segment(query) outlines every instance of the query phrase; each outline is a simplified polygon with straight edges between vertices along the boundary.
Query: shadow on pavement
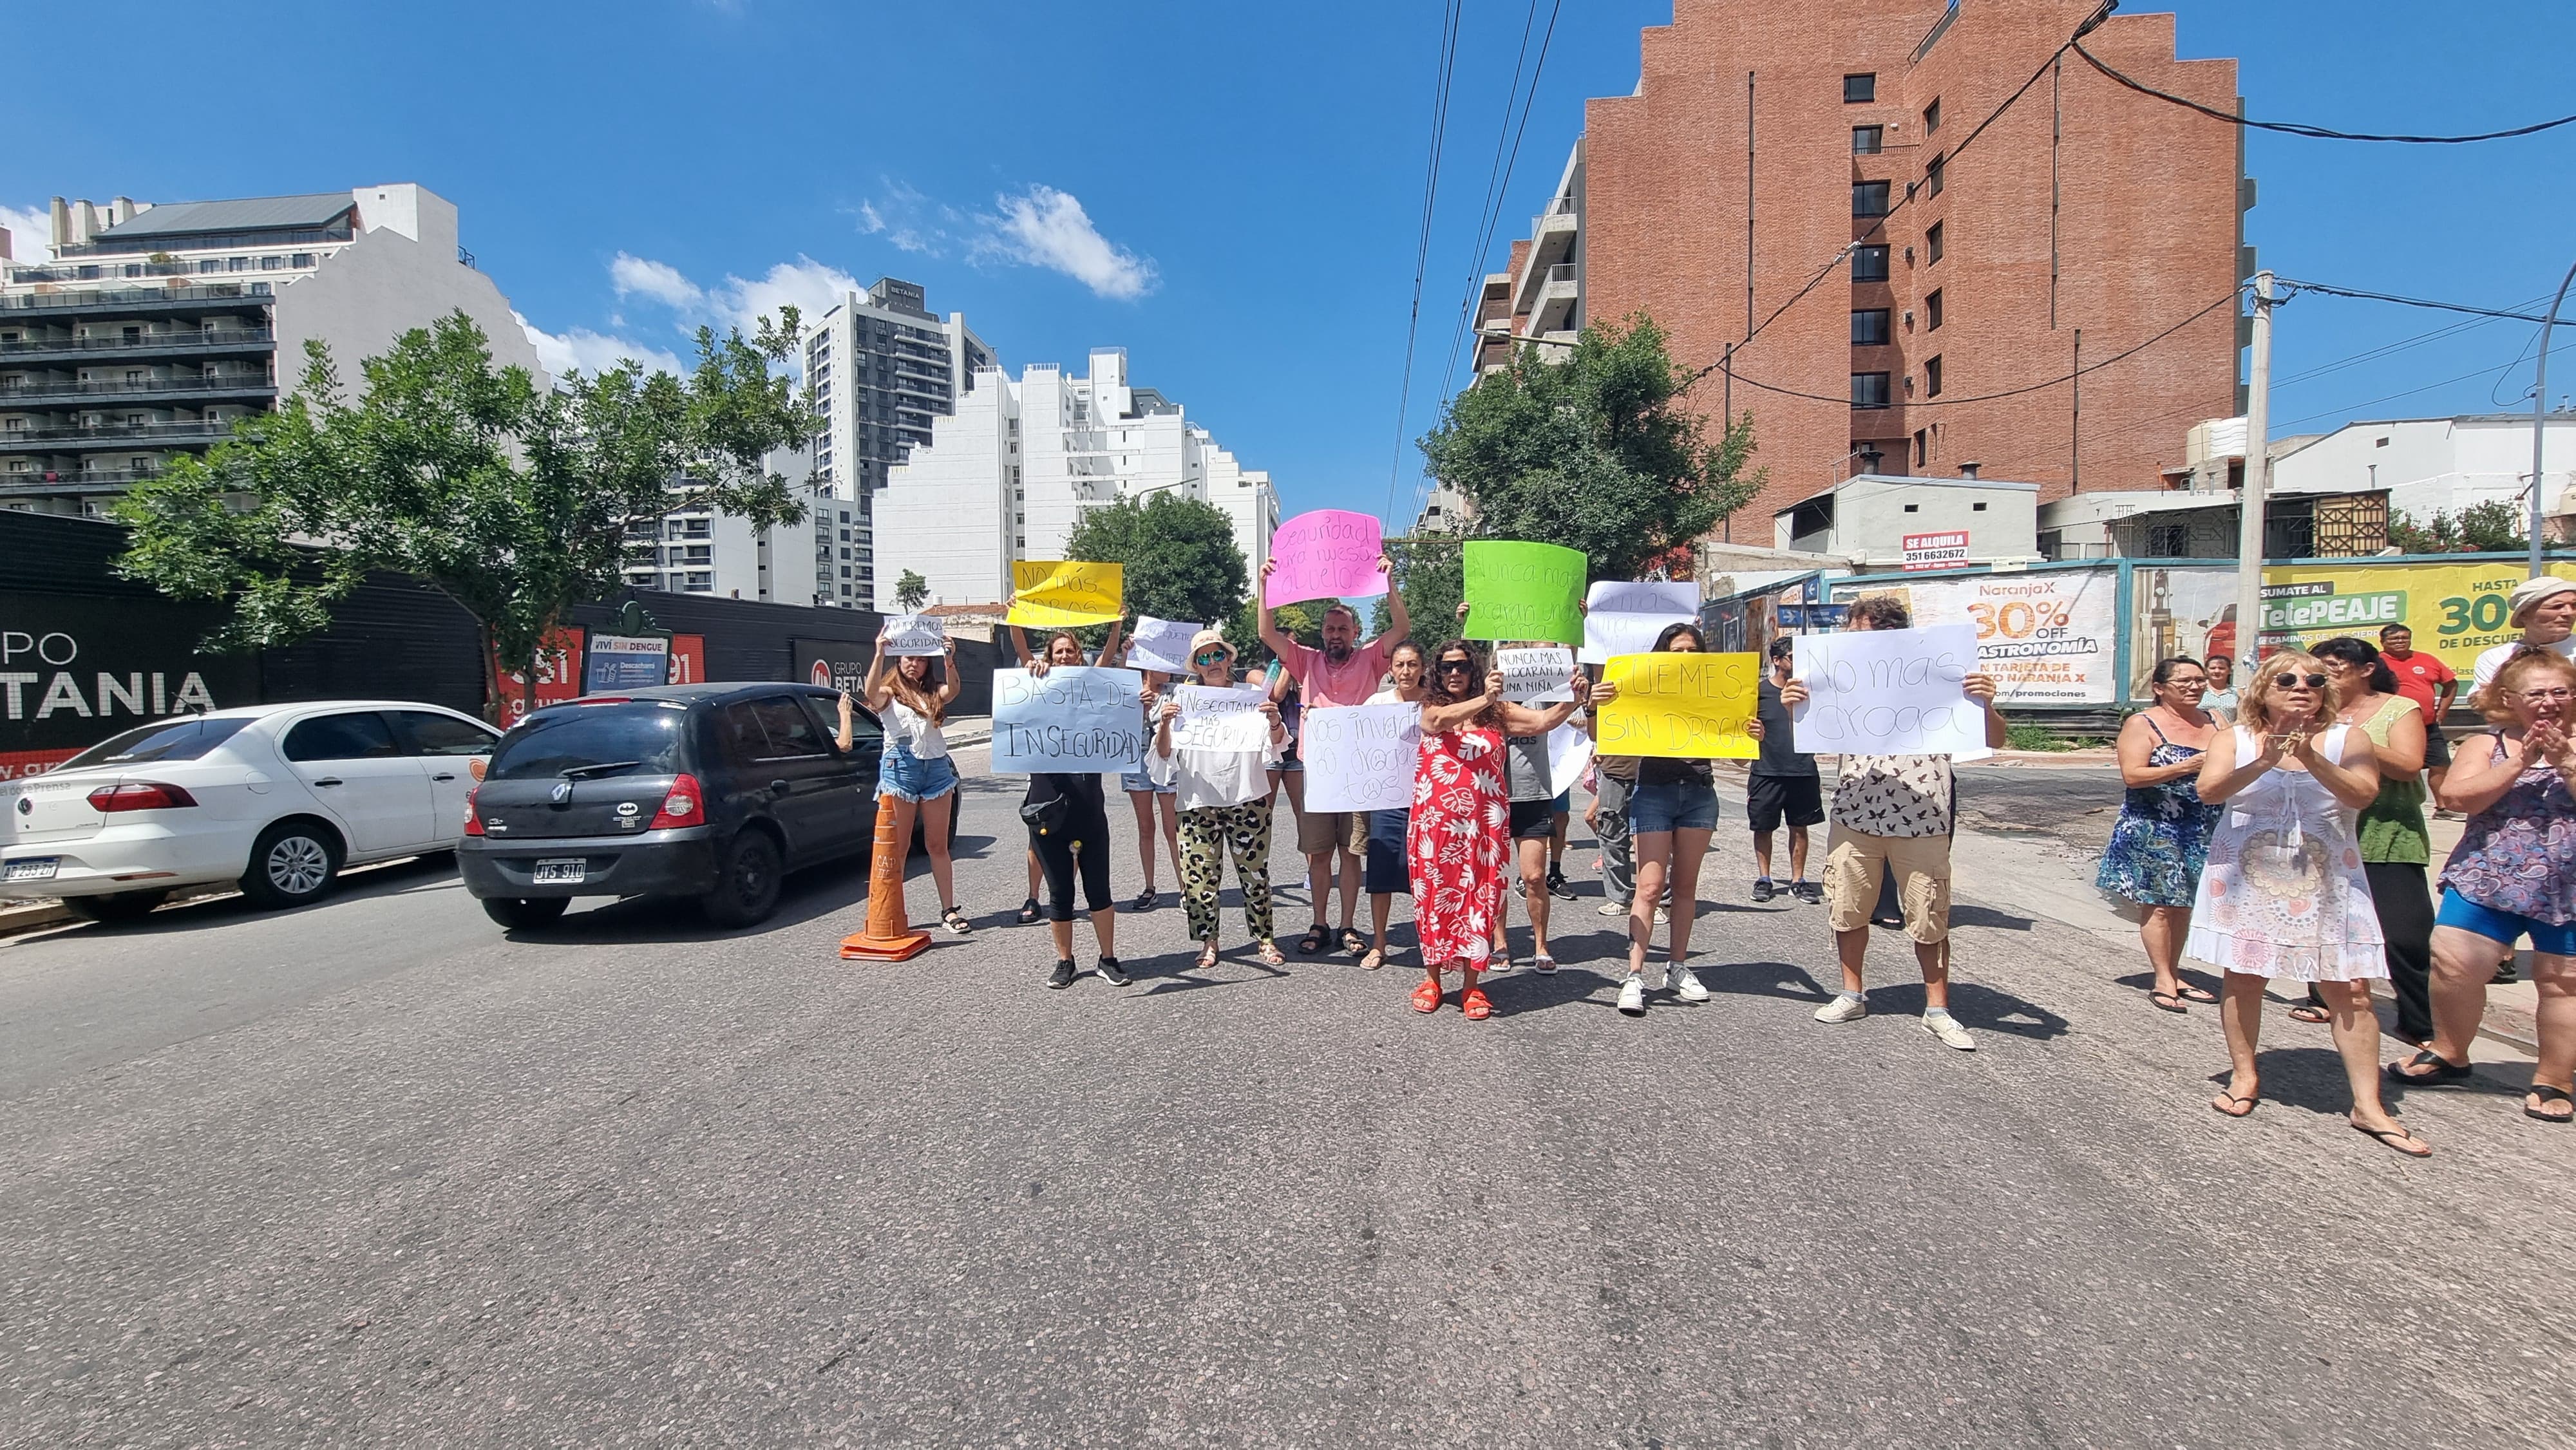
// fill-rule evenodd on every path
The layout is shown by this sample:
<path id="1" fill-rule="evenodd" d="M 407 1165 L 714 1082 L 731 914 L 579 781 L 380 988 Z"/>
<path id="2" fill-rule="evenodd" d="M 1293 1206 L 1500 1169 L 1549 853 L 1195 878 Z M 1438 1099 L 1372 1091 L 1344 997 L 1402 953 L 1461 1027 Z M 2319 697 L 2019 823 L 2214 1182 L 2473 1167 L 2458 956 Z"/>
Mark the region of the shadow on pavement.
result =
<path id="1" fill-rule="evenodd" d="M 2044 1042 L 2065 1035 L 2071 1026 L 2068 1020 L 2017 996 L 1974 982 L 1954 980 L 1950 987 L 1950 1013 L 1967 1028 Z M 1925 989 L 1919 977 L 1909 981 L 1894 981 L 1869 987 L 1869 1003 L 1872 1015 L 1919 1015 L 1925 1010 Z"/>
<path id="2" fill-rule="evenodd" d="M 688 942 L 754 939 L 864 904 L 868 883 L 864 860 L 853 858 L 824 864 L 789 874 L 783 882 L 777 911 L 762 923 L 739 929 L 720 928 L 709 923 L 695 900 L 673 897 L 630 897 L 585 910 L 578 909 L 543 927 L 502 932 L 511 942 L 603 944 Z M 863 913 L 852 912 L 848 929 L 854 933 L 864 927 Z"/>
<path id="3" fill-rule="evenodd" d="M 1713 994 L 1771 998 L 1808 1005 L 1820 1005 L 1832 995 L 1829 990 L 1804 968 L 1786 962 L 1768 961 L 1704 965 L 1698 973 Z"/>
<path id="4" fill-rule="evenodd" d="M 1954 901 L 1950 911 L 1951 926 L 1976 926 L 2026 932 L 2033 928 L 2035 922 L 2032 918 L 2010 914 L 1971 904 Z"/>
<path id="5" fill-rule="evenodd" d="M 452 853 L 443 852 L 353 868 L 343 873 L 326 896 L 303 906 L 271 911 L 258 908 L 238 892 L 163 907 L 131 921 L 104 923 L 77 921 L 12 939 L 28 944 L 72 933 L 112 933 L 133 938 L 215 928 L 237 921 L 263 918 L 292 919 L 309 916 L 325 922 L 335 906 L 425 890 L 462 890 Z"/>

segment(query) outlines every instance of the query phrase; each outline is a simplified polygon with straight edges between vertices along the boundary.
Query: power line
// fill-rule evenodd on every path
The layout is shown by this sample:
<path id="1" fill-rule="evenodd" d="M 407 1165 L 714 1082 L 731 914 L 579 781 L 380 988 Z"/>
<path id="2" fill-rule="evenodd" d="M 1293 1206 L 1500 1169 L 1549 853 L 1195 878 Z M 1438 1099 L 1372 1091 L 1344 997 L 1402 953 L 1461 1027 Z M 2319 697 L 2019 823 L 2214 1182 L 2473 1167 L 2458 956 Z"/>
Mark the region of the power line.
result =
<path id="1" fill-rule="evenodd" d="M 1434 214 L 1461 13 L 1462 0 L 1447 0 L 1440 57 L 1436 73 L 1433 112 L 1411 304 L 1393 452 L 1386 498 L 1386 523 L 1391 527 L 1396 485 L 1400 473 L 1409 407 L 1410 380 L 1418 332 L 1420 304 Z"/>
<path id="2" fill-rule="evenodd" d="M 2576 114 L 2511 129 L 2468 135 L 2424 135 L 2353 133 L 2302 123 L 2258 121 L 2150 86 L 2115 70 L 2076 42 L 2068 42 L 2072 49 L 2099 73 L 2134 92 L 2170 103 L 2230 124 L 2316 139 L 2413 144 L 2464 144 L 2531 135 L 2576 122 Z"/>
<path id="3" fill-rule="evenodd" d="M 2291 420 L 2284 427 L 2340 414 L 2349 414 L 2363 408 L 2481 377 L 2505 372 L 2522 364 L 2518 355 L 2512 362 L 2480 369 L 2451 378 L 2352 404 L 2340 406 Z M 2563 342 L 2553 341 L 2550 351 L 2554 354 L 2564 351 L 2576 351 L 2576 335 Z"/>
<path id="4" fill-rule="evenodd" d="M 2368 300 L 2464 314 L 2492 319 L 2513 320 L 2539 324 L 2549 320 L 2539 315 L 2336 287 L 2326 284 L 2283 278 L 2281 283 L 2295 292 L 2304 291 L 2361 300 Z"/>

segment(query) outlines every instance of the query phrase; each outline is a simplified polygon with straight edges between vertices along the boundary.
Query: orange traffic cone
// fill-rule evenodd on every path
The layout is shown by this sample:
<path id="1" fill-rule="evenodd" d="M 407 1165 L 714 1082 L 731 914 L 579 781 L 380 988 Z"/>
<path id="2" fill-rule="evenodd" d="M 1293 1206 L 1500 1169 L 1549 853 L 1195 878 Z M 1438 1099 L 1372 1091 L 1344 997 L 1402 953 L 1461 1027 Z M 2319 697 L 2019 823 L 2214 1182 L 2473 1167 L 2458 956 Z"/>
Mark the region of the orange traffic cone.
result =
<path id="1" fill-rule="evenodd" d="M 894 798 L 888 795 L 879 801 L 872 852 L 867 923 L 865 931 L 844 938 L 840 948 L 841 958 L 892 961 L 907 960 L 932 944 L 929 934 L 910 929 L 904 894 L 904 874 L 909 841 L 896 835 Z"/>

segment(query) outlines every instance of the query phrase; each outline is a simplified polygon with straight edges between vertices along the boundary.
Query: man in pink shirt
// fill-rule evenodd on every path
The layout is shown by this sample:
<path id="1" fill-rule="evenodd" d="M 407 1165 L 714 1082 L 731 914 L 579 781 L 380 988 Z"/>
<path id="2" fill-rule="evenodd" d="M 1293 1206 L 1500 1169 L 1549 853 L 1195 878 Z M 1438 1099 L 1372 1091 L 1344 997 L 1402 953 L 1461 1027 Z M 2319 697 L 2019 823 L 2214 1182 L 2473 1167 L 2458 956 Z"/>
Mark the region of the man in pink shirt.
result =
<path id="1" fill-rule="evenodd" d="M 1328 608 L 1321 623 L 1322 649 L 1301 645 L 1278 630 L 1267 598 L 1258 606 L 1258 635 L 1298 688 L 1304 710 L 1362 705 L 1381 687 L 1393 646 L 1407 638 L 1410 624 L 1401 592 L 1389 591 L 1390 629 L 1364 645 L 1358 644 L 1359 622 L 1355 611 L 1337 602 Z M 1367 814 L 1360 812 L 1313 813 L 1303 810 L 1301 765 L 1293 750 L 1285 763 L 1292 808 L 1298 813 L 1298 849 L 1308 857 L 1313 923 L 1297 946 L 1305 955 L 1323 951 L 1332 940 L 1326 924 L 1328 895 L 1335 878 L 1335 857 L 1339 855 L 1339 944 L 1354 955 L 1367 951 L 1368 941 L 1353 926 L 1367 841 Z M 1264 585 L 1277 563 L 1268 559 L 1261 568 Z M 1391 561 L 1381 556 L 1377 567 L 1391 578 Z"/>

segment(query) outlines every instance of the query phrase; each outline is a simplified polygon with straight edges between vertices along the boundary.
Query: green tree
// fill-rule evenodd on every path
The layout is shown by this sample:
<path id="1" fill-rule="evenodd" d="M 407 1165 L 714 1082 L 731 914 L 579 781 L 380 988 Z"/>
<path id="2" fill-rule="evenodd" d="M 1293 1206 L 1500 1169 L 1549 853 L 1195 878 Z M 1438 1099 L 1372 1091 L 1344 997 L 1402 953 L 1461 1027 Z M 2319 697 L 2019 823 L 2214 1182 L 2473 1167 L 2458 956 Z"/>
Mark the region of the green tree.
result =
<path id="1" fill-rule="evenodd" d="M 1218 624 L 1229 619 L 1246 596 L 1249 571 L 1226 514 L 1209 503 L 1162 492 L 1143 500 L 1124 499 L 1085 511 L 1067 540 L 1067 559 L 1123 565 L 1123 602 L 1128 615 Z"/>
<path id="2" fill-rule="evenodd" d="M 401 336 L 387 354 L 362 361 L 363 388 L 349 402 L 327 349 L 311 342 L 301 384 L 278 411 L 248 419 L 204 458 L 184 458 L 116 503 L 113 514 L 133 531 L 119 570 L 175 597 L 229 603 L 233 613 L 208 644 L 221 650 L 283 645 L 325 627 L 332 606 L 372 570 L 405 572 L 437 584 L 477 620 L 487 637 L 487 696 L 497 711 L 501 694 L 492 661 L 533 681 L 538 646 L 571 604 L 604 598 L 620 586 L 635 530 L 679 509 L 712 508 L 764 528 L 803 517 L 786 480 L 765 470 L 767 452 L 804 443 L 813 431 L 810 403 L 770 366 L 789 357 L 799 332 L 796 309 L 783 307 L 777 324 L 762 317 L 752 338 L 700 329 L 697 365 L 686 379 L 622 364 L 592 378 L 576 374 L 545 394 L 523 368 L 495 368 L 485 335 L 461 312 Z"/>
<path id="3" fill-rule="evenodd" d="M 1472 537 L 1548 542 L 1584 552 L 1594 579 L 1631 579 L 1674 549 L 1685 548 L 1756 494 L 1764 475 L 1744 472 L 1755 447 L 1750 414 L 1731 421 L 1717 441 L 1707 440 L 1702 418 L 1688 406 L 1661 327 L 1639 314 L 1625 326 L 1598 323 L 1585 327 L 1567 358 L 1542 360 L 1537 349 L 1518 349 L 1506 368 L 1483 377 L 1448 403 L 1440 424 L 1420 442 L 1433 475 L 1463 492 L 1474 503 Z M 1433 616 L 1407 595 L 1408 607 L 1427 630 Z"/>
<path id="4" fill-rule="evenodd" d="M 895 598 L 899 606 L 908 611 L 919 611 L 928 599 L 929 591 L 926 579 L 916 571 L 907 568 L 900 575 L 896 585 Z"/>
<path id="5" fill-rule="evenodd" d="M 1394 567 L 1393 581 L 1403 599 L 1412 622 L 1412 638 L 1428 652 L 1457 635 L 1456 608 L 1463 595 L 1463 556 L 1458 538 L 1441 534 L 1426 534 L 1386 540 L 1387 554 Z M 1373 606 L 1371 633 L 1383 632 L 1392 625 L 1392 615 L 1384 597 Z"/>
<path id="6" fill-rule="evenodd" d="M 1238 663 L 1247 666 L 1265 664 L 1271 655 L 1258 636 L 1256 601 L 1247 597 L 1229 614 L 1222 617 L 1221 632 L 1236 651 Z M 1280 605 L 1273 612 L 1274 626 L 1299 644 L 1320 648 L 1322 613 L 1332 600 L 1316 600 Z"/>

